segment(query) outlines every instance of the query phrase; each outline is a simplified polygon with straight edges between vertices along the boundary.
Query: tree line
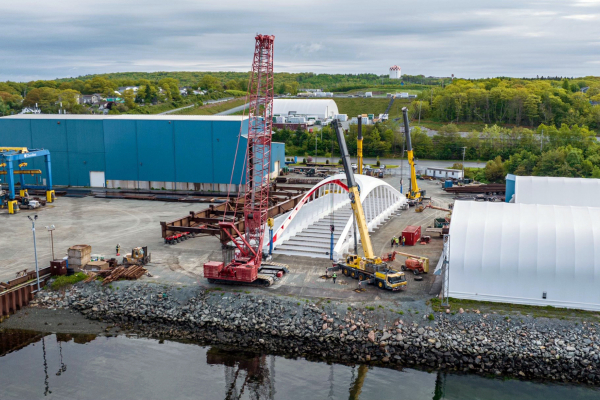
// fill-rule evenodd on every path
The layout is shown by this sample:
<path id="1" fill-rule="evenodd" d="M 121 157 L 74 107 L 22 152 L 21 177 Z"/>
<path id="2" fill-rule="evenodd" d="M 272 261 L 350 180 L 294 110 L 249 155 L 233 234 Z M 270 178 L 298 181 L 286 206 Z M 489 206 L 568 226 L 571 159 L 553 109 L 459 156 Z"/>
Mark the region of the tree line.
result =
<path id="1" fill-rule="evenodd" d="M 450 85 L 423 90 L 417 101 L 412 104 L 411 112 L 415 115 L 420 114 L 421 119 L 429 119 L 442 122 L 478 122 L 490 124 L 509 124 L 534 127 L 541 124 L 568 125 L 585 125 L 594 129 L 600 129 L 600 78 L 589 77 L 578 79 L 529 79 L 499 78 L 475 80 L 467 80 L 457 79 Z"/>
<path id="2" fill-rule="evenodd" d="M 89 113 L 90 108 L 80 103 L 80 96 L 85 95 L 100 94 L 106 98 L 116 100 L 111 106 L 110 113 L 147 113 L 152 111 L 147 106 L 161 104 L 169 104 L 173 108 L 194 103 L 201 104 L 203 101 L 231 96 L 245 96 L 246 92 L 244 88 L 247 84 L 247 80 L 232 80 L 222 83 L 209 75 L 205 75 L 192 85 L 187 86 L 184 94 L 180 92 L 181 84 L 178 79 L 164 76 L 157 80 L 120 78 L 109 78 L 101 76 L 94 76 L 88 79 L 39 80 L 25 83 L 17 82 L 0 82 L 0 115 L 7 115 L 16 113 L 25 107 L 39 107 L 43 113 L 56 113 L 61 109 L 70 113 Z M 119 87 L 137 87 L 139 90 L 128 89 L 117 92 Z M 201 89 L 205 92 L 200 95 L 193 93 Z"/>
<path id="3" fill-rule="evenodd" d="M 586 127 L 561 125 L 560 129 L 553 125 L 539 125 L 535 130 L 519 127 L 507 128 L 496 125 L 487 126 L 480 132 L 473 132 L 462 136 L 455 125 L 449 124 L 432 136 L 418 126 L 411 129 L 411 138 L 416 159 L 461 160 L 464 156 L 465 160 L 490 160 L 483 171 L 467 170 L 467 177 L 490 182 L 503 182 L 506 174 L 600 178 L 600 146 L 593 132 Z M 286 143 L 286 155 L 312 156 L 316 154 L 327 157 L 336 157 L 340 155 L 335 134 L 330 127 L 326 126 L 319 130 L 308 131 L 299 128 L 295 130 L 285 129 L 274 129 L 273 140 Z M 367 157 L 402 157 L 405 146 L 404 134 L 398 123 L 393 121 L 363 126 L 363 155 Z M 357 146 L 357 125 L 351 125 L 345 136 L 349 152 L 352 156 L 356 156 Z"/>

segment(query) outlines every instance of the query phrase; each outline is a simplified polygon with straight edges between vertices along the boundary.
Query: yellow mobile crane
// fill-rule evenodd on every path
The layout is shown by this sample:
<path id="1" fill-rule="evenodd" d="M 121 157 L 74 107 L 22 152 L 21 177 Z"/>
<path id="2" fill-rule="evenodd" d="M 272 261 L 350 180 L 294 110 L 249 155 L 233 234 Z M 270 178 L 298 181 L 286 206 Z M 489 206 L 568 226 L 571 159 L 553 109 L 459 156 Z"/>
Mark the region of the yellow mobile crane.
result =
<path id="1" fill-rule="evenodd" d="M 388 268 L 387 264 L 374 254 L 368 230 L 367 223 L 362 206 L 359 189 L 354 176 L 345 140 L 343 131 L 338 120 L 334 119 L 332 123 L 334 129 L 336 133 L 341 154 L 342 161 L 345 171 L 351 205 L 360 236 L 364 254 L 364 259 L 355 254 L 347 256 L 345 262 L 341 261 L 334 264 L 332 270 L 341 270 L 343 274 L 359 280 L 361 284 L 375 284 L 381 289 L 399 290 L 407 284 L 405 273 Z"/>
<path id="2" fill-rule="evenodd" d="M 363 147 L 362 124 L 362 117 L 365 116 L 366 118 L 366 114 L 362 114 L 358 116 L 358 124 L 357 147 L 357 173 L 362 175 L 363 173 Z"/>
<path id="3" fill-rule="evenodd" d="M 403 114 L 404 126 L 404 130 L 406 141 L 406 145 L 407 157 L 410 168 L 410 184 L 409 191 L 406 196 L 410 200 L 421 202 L 426 193 L 426 190 L 420 190 L 418 186 L 415 167 L 414 154 L 410 133 L 409 123 L 408 116 L 408 109 L 405 107 L 402 108 Z"/>

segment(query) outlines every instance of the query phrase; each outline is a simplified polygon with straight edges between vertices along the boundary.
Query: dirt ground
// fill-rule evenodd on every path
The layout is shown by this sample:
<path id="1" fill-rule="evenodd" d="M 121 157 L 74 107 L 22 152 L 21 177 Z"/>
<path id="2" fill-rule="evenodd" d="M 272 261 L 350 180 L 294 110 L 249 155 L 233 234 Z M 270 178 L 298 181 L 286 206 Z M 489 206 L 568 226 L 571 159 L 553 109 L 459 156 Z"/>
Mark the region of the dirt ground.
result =
<path id="1" fill-rule="evenodd" d="M 152 255 L 152 264 L 147 267 L 154 277 L 142 279 L 162 283 L 211 286 L 202 276 L 204 261 L 222 259 L 219 241 L 213 237 L 194 238 L 173 246 L 165 244 L 161 237 L 160 221 L 169 221 L 185 215 L 192 210 L 197 211 L 209 205 L 135 200 L 60 197 L 52 206 L 33 211 L 23 211 L 16 215 L 0 214 L 5 233 L 0 238 L 0 280 L 12 279 L 16 272 L 25 268 L 35 269 L 31 224 L 26 216 L 35 213 L 39 216 L 36 225 L 38 259 L 40 267 L 47 266 L 52 257 L 50 234 L 45 230 L 45 225 L 55 225 L 54 238 L 55 259 L 65 257 L 68 247 L 77 244 L 88 244 L 92 246 L 92 253 L 111 257 L 115 257 L 115 246 L 119 242 L 123 253 L 137 246 L 147 246 Z M 429 298 L 432 284 L 435 279 L 433 271 L 442 252 L 442 239 L 433 234 L 431 243 L 427 245 L 407 246 L 401 251 L 430 258 L 431 273 L 424 275 L 423 281 L 415 281 L 412 273 L 407 273 L 408 285 L 402 292 L 390 292 L 371 287 L 361 293 L 354 292 L 358 281 L 340 275 L 336 283 L 320 278 L 331 264 L 330 260 L 280 255 L 275 255 L 274 261 L 288 264 L 291 272 L 271 288 L 244 288 L 244 290 L 260 290 L 280 295 L 289 295 L 307 298 L 325 298 L 355 301 L 384 300 L 411 301 Z M 418 214 L 411 207 L 408 211 L 397 212 L 376 230 L 372 235 L 373 246 L 377 253 L 382 255 L 390 251 L 390 238 L 398 234 L 408 225 L 420 225 L 424 234 L 427 227 L 432 226 L 434 218 L 444 216 L 446 212 L 428 209 Z M 441 190 L 439 183 L 419 181 L 435 204 L 445 207 L 454 200 Z M 392 176 L 385 179 L 395 187 L 399 187 L 399 176 Z M 399 269 L 404 258 L 399 256 L 391 265 Z"/>

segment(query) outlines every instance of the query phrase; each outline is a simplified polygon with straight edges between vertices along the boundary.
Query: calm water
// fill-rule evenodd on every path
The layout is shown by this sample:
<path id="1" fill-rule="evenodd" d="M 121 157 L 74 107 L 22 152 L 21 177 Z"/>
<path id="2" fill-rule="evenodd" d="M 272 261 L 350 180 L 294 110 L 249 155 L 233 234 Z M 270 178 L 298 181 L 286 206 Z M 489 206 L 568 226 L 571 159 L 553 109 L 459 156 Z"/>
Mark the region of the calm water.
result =
<path id="1" fill-rule="evenodd" d="M 0 380 L 0 399 L 197 399 L 465 399 L 600 399 L 600 391 L 589 387 L 542 384 L 510 380 L 506 381 L 475 376 L 431 373 L 407 369 L 400 371 L 378 368 L 357 367 L 287 359 L 275 356 L 226 351 L 216 348 L 175 342 L 123 337 L 103 337 L 91 335 L 46 335 L 13 331 L 0 334 Z"/>

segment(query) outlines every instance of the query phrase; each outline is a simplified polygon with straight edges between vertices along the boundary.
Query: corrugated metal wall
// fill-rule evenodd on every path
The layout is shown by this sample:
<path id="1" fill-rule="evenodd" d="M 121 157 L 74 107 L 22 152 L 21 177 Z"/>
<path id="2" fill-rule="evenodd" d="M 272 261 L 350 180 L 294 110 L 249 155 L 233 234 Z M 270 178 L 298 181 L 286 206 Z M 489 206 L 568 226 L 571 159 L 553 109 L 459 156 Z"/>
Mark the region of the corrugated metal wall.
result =
<path id="1" fill-rule="evenodd" d="M 45 119 L 35 116 L 30 119 L 0 118 L 0 146 L 16 146 L 32 148 L 43 148 L 51 150 L 53 180 L 55 185 L 76 186 L 90 186 L 90 171 L 105 171 L 105 180 L 207 183 L 230 184 L 234 156 L 238 145 L 237 138 L 240 131 L 240 121 L 199 120 L 99 119 L 74 118 L 70 115 L 68 119 Z M 241 137 L 232 184 L 239 184 L 243 166 L 247 141 Z M 285 165 L 285 144 L 273 142 L 271 162 L 273 166 L 277 160 L 281 166 Z M 42 158 L 33 161 L 27 168 L 45 169 Z M 247 119 L 242 125 L 242 132 L 247 132 Z M 33 183 L 33 178 L 28 177 L 27 181 Z"/>

